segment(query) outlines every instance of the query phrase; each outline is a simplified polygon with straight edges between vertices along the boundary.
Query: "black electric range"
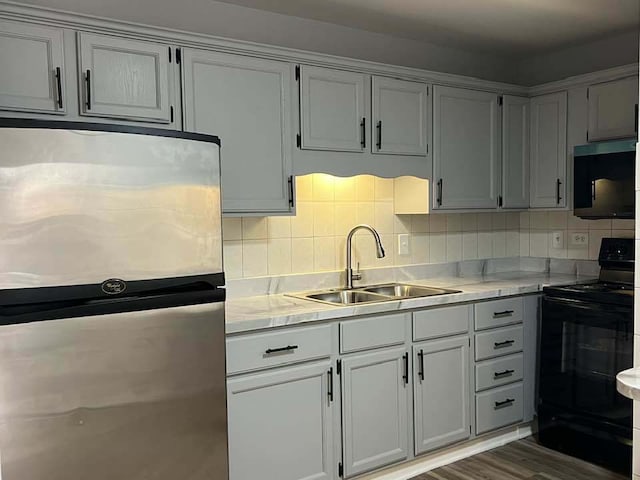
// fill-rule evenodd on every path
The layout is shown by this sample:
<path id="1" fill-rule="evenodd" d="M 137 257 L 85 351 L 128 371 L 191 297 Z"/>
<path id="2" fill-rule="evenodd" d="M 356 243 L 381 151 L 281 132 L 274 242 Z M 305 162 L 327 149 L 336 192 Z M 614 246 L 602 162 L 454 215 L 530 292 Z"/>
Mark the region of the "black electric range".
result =
<path id="1" fill-rule="evenodd" d="M 599 256 L 600 272 L 599 281 L 582 284 L 545 288 L 543 297 L 539 355 L 538 438 L 543 445 L 623 471 L 631 471 L 632 402 L 616 391 L 616 373 L 633 366 L 633 309 L 634 239 L 604 238 L 602 242 Z"/>

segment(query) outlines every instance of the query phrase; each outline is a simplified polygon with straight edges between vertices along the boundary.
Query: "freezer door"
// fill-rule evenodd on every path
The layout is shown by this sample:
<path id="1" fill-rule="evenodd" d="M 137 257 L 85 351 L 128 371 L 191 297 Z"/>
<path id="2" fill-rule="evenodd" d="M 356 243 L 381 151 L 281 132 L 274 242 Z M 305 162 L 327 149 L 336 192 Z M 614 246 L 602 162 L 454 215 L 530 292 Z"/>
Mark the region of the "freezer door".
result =
<path id="1" fill-rule="evenodd" d="M 225 359 L 224 302 L 161 309 L 0 326 L 0 479 L 5 480 L 228 480 Z"/>
<path id="2" fill-rule="evenodd" d="M 6 120 L 0 122 L 0 274 L 0 289 L 95 284 L 114 278 L 130 281 L 190 276 L 222 272 L 219 147 L 209 136 L 197 141 L 177 132 L 171 136 L 160 136 L 147 129 L 135 129 L 136 133 L 91 130 L 91 124 L 74 124 L 74 130 L 62 129 L 64 122 L 24 122 L 29 128 L 11 126 Z"/>

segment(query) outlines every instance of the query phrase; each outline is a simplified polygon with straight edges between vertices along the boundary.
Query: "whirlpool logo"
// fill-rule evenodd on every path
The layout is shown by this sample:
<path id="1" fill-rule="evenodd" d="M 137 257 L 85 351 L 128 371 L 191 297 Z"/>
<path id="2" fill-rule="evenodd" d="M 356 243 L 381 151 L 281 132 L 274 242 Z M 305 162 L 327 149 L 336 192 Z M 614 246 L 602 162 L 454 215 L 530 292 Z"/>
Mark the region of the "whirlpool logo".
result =
<path id="1" fill-rule="evenodd" d="M 108 295 L 115 295 L 123 293 L 126 289 L 126 282 L 120 279 L 108 279 L 101 284 L 101 288 L 104 293 Z"/>

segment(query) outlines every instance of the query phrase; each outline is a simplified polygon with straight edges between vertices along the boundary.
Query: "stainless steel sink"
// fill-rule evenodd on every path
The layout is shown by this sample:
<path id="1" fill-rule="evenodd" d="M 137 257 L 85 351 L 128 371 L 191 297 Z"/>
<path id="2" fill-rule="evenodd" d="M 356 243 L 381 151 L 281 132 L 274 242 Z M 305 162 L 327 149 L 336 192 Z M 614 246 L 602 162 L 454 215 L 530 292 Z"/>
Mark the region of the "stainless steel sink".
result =
<path id="1" fill-rule="evenodd" d="M 350 305 L 381 302 L 448 294 L 457 293 L 461 291 L 433 287 L 409 285 L 398 283 L 370 286 L 366 286 L 353 289 L 335 289 L 323 291 L 309 292 L 288 295 L 292 297 L 324 303 L 334 305 Z"/>
<path id="2" fill-rule="evenodd" d="M 323 292 L 319 293 L 303 295 L 303 298 L 335 304 L 347 305 L 352 304 L 358 304 L 384 301 L 389 299 L 385 296 L 359 290 L 337 290 L 335 291 Z"/>
<path id="3" fill-rule="evenodd" d="M 422 297 L 455 293 L 459 293 L 459 291 L 439 288 L 400 284 L 388 284 L 369 287 L 365 287 L 361 289 L 362 291 L 400 298 L 407 298 Z"/>

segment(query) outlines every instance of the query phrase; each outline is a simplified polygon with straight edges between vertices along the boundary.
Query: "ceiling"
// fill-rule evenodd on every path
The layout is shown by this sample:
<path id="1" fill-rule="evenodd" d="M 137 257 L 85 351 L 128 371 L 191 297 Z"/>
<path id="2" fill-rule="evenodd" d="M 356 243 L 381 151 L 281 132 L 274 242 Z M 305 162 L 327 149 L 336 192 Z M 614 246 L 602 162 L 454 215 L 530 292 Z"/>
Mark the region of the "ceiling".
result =
<path id="1" fill-rule="evenodd" d="M 581 43 L 638 28 L 640 17 L 640 1 L 636 0 L 218 0 L 227 3 L 347 26 L 355 28 L 474 51 L 480 51 L 508 55 L 535 54 Z"/>

